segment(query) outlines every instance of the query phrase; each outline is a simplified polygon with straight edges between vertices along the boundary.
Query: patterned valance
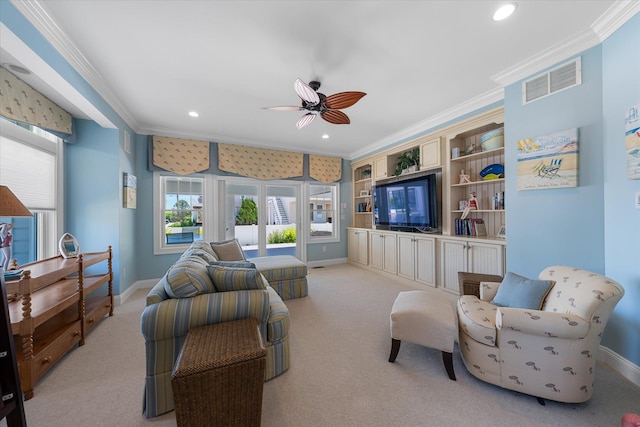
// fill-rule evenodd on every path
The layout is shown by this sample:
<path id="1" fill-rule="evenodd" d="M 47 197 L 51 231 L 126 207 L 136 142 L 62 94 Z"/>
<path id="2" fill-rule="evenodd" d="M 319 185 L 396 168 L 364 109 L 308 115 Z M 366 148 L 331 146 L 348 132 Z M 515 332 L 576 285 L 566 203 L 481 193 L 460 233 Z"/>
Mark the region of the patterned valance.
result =
<path id="1" fill-rule="evenodd" d="M 42 128 L 68 134 L 72 134 L 72 119 L 71 114 L 67 112 L 36 90 L 4 68 L 0 66 L 0 114 L 10 119 L 31 124 Z"/>
<path id="2" fill-rule="evenodd" d="M 228 172 L 243 176 L 264 180 L 271 180 L 298 177 L 303 175 L 303 154 L 299 153 L 259 148 L 218 143 L 218 153 L 219 169 Z"/>
<path id="3" fill-rule="evenodd" d="M 206 141 L 201 141 L 157 136 L 153 136 L 153 164 L 156 166 L 180 175 L 186 175 L 207 170 L 210 164 L 209 149 L 210 142 Z"/>
<path id="4" fill-rule="evenodd" d="M 309 176 L 318 181 L 328 184 L 340 180 L 342 175 L 342 159 L 338 157 L 333 157 L 309 154 Z"/>

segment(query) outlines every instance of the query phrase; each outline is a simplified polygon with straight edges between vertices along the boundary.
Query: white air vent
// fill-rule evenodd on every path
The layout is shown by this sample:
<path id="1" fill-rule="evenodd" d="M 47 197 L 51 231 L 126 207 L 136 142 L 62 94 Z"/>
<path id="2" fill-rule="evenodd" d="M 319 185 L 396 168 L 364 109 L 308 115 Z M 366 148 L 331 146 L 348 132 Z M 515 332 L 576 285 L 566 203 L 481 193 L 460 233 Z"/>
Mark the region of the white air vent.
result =
<path id="1" fill-rule="evenodd" d="M 558 92 L 581 84 L 581 58 L 579 57 L 570 62 L 557 67 L 550 71 L 523 82 L 522 92 L 523 94 L 523 104 L 525 104 Z"/>

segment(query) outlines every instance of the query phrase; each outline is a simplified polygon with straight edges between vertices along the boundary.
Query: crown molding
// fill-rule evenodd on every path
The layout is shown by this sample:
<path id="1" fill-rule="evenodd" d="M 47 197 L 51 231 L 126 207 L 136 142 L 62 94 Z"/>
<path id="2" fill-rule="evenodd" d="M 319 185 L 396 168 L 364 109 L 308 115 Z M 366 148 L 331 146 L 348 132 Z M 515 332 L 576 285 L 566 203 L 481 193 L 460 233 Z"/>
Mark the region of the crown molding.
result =
<path id="1" fill-rule="evenodd" d="M 137 122 L 106 83 L 104 79 L 66 34 L 57 24 L 46 9 L 43 2 L 39 0 L 10 0 L 12 4 L 45 38 L 80 75 L 115 111 L 137 134 Z"/>
<path id="2" fill-rule="evenodd" d="M 492 76 L 492 80 L 503 86 L 507 86 L 537 73 L 584 51 L 600 43 L 625 23 L 640 10 L 640 1 L 621 0 L 616 2 L 600 17 L 592 24 L 590 29 L 580 33 L 571 39 L 552 46 L 536 55 L 509 68 L 502 72 Z"/>
<path id="3" fill-rule="evenodd" d="M 446 110 L 427 119 L 388 136 L 363 149 L 354 152 L 346 159 L 354 160 L 381 150 L 393 144 L 394 145 L 413 139 L 428 131 L 444 124 L 450 121 L 458 119 L 466 114 L 472 113 L 480 109 L 500 101 L 504 100 L 504 89 L 500 87 L 484 93 Z"/>
<path id="4" fill-rule="evenodd" d="M 640 11 L 640 1 L 635 0 L 616 1 L 607 11 L 593 23 L 591 27 L 598 36 L 602 42 L 607 38 L 636 14 Z"/>

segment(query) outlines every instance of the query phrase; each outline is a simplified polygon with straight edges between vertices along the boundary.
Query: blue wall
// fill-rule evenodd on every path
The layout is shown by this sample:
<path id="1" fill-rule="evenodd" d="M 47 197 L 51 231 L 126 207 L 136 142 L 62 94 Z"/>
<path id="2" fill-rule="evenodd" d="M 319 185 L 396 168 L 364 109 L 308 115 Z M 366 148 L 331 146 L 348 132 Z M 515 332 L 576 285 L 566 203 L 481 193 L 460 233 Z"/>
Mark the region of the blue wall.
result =
<path id="1" fill-rule="evenodd" d="M 66 144 L 64 158 L 65 168 L 64 184 L 65 198 L 65 209 L 64 230 L 74 235 L 78 241 L 82 252 L 103 251 L 111 244 L 113 250 L 114 288 L 114 293 L 119 293 L 119 241 L 118 237 L 119 223 L 119 190 L 118 169 L 118 130 L 105 129 L 91 121 L 78 120 L 76 130 L 78 139 L 76 144 Z"/>
<path id="2" fill-rule="evenodd" d="M 634 194 L 640 191 L 640 180 L 631 180 L 627 179 L 624 133 L 624 114 L 632 106 L 640 104 L 640 14 L 638 14 L 603 43 L 603 96 L 604 172 L 604 198 L 605 270 L 607 275 L 621 282 L 625 288 L 626 294 L 617 307 L 603 338 L 603 344 L 620 354 L 635 364 L 640 366 L 640 316 L 638 316 L 638 304 L 640 297 L 640 211 L 633 207 Z"/>
<path id="3" fill-rule="evenodd" d="M 536 277 L 545 267 L 558 264 L 585 268 L 600 273 L 604 273 L 604 250 L 603 161 L 601 46 L 597 46 L 582 54 L 582 84 L 578 86 L 522 106 L 521 93 L 521 81 L 505 88 L 505 175 L 511 178 L 506 181 L 505 203 L 507 207 L 507 269 L 529 277 Z M 578 187 L 572 188 L 521 191 L 517 191 L 517 141 L 529 137 L 540 136 L 576 127 L 579 128 L 579 168 Z"/>

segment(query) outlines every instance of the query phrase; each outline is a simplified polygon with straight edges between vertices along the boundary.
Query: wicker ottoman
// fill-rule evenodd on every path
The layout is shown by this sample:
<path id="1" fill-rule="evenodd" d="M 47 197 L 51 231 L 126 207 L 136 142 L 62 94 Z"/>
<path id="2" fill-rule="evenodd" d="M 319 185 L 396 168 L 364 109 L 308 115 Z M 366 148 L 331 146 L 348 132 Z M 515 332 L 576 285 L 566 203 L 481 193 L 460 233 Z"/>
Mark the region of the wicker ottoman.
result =
<path id="1" fill-rule="evenodd" d="M 392 343 L 389 361 L 393 363 L 397 356 L 402 340 L 432 348 L 442 351 L 442 356 L 446 371 L 451 380 L 455 380 L 452 358 L 452 354 L 457 333 L 453 308 L 451 302 L 444 296 L 433 292 L 417 291 L 406 291 L 399 293 L 392 307 L 390 318 L 390 326 Z"/>
<path id="2" fill-rule="evenodd" d="M 177 422 L 177 426 L 260 426 L 261 421 L 262 401 L 266 355 L 256 320 L 252 318 L 200 327 L 189 330 L 187 337 L 178 357 L 171 377 Z"/>

